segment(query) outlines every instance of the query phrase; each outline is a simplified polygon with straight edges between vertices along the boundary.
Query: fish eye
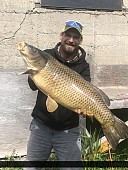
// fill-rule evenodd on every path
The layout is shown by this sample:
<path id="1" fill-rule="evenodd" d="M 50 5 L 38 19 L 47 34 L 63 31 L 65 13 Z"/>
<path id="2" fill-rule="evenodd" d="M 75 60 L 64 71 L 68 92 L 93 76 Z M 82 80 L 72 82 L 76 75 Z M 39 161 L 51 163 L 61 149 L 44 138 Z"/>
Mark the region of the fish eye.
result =
<path id="1" fill-rule="evenodd" d="M 33 46 L 33 50 L 36 54 L 37 50 L 35 47 L 34 48 Z"/>
<path id="2" fill-rule="evenodd" d="M 32 54 L 33 53 L 37 53 L 39 51 L 34 47 L 32 46 L 28 46 L 28 47 Z"/>

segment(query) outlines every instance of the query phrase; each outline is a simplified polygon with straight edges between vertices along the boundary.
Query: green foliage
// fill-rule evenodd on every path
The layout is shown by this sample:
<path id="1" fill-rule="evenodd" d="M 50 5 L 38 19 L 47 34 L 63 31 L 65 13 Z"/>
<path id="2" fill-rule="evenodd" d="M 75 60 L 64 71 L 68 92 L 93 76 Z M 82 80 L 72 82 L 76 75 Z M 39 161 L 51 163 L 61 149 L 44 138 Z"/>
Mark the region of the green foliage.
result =
<path id="1" fill-rule="evenodd" d="M 118 145 L 116 150 L 115 151 L 111 150 L 110 149 L 110 153 L 109 152 L 101 153 L 99 151 L 100 145 L 99 140 L 99 136 L 97 136 L 95 132 L 89 137 L 87 137 L 86 132 L 83 130 L 81 137 L 82 137 L 82 159 L 85 161 L 110 161 L 110 155 L 113 162 L 114 161 L 128 161 L 128 139 L 125 140 L 119 144 Z M 86 170 L 123 170 L 128 170 L 128 168 L 117 168 L 113 167 L 109 168 L 99 168 L 95 167 L 93 168 L 87 167 L 83 169 Z M 8 156 L 5 157 L 5 161 L 6 160 L 10 161 L 21 160 L 21 157 L 18 156 L 15 150 L 13 150 L 12 154 Z M 54 151 L 53 151 L 49 159 L 49 161 L 54 161 L 58 160 L 58 159 Z M 0 168 L 0 170 L 24 170 L 21 168 Z M 60 168 L 42 168 L 42 170 L 60 170 Z M 109 154 L 111 153 L 111 155 Z"/>
<path id="2" fill-rule="evenodd" d="M 14 149 L 11 154 L 12 155 L 8 155 L 5 157 L 5 161 L 11 161 L 20 160 L 21 159 L 19 155 L 18 157 L 18 154 L 17 154 L 15 149 Z M 11 167 L 13 168 L 0 168 L 0 170 L 23 170 L 23 168 L 15 168 Z"/>
<path id="3" fill-rule="evenodd" d="M 116 151 L 110 150 L 110 152 L 100 153 L 99 151 L 100 145 L 99 138 L 100 140 L 99 136 L 97 136 L 95 132 L 89 137 L 87 137 L 85 130 L 83 130 L 82 135 L 82 157 L 84 161 L 111 161 L 112 158 L 112 161 L 128 161 L 128 139 L 125 140 L 118 144 Z M 95 167 L 93 168 L 87 167 L 83 169 L 86 170 L 118 170 L 128 170 L 128 168 L 120 168 L 122 167 L 117 168 L 113 167 L 107 168 L 99 168 Z M 111 160 L 110 158 L 111 155 Z"/>
<path id="4" fill-rule="evenodd" d="M 18 154 L 15 149 L 14 149 L 11 154 L 12 155 L 7 155 L 5 158 L 5 160 L 11 161 L 15 161 L 16 159 L 19 160 L 20 160 L 20 156 L 19 158 Z"/>
<path id="5" fill-rule="evenodd" d="M 83 131 L 82 134 L 82 156 L 83 160 L 90 160 L 88 161 L 99 160 L 97 161 L 101 160 L 101 158 L 99 152 L 100 145 L 99 140 L 99 136 L 96 136 L 96 135 L 95 131 L 94 134 L 92 136 L 88 137 L 87 136 L 85 131 Z"/>

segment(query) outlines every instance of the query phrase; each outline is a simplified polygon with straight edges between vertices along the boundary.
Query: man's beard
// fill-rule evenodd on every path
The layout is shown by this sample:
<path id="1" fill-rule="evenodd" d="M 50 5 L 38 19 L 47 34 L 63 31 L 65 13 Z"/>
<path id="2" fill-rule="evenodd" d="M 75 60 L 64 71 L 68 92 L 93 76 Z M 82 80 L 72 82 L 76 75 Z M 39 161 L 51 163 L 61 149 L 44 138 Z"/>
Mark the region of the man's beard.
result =
<path id="1" fill-rule="evenodd" d="M 75 44 L 72 44 L 66 43 L 61 45 L 64 52 L 68 55 L 72 54 L 77 52 L 78 48 Z M 73 49 L 72 50 L 72 48 L 73 48 Z"/>

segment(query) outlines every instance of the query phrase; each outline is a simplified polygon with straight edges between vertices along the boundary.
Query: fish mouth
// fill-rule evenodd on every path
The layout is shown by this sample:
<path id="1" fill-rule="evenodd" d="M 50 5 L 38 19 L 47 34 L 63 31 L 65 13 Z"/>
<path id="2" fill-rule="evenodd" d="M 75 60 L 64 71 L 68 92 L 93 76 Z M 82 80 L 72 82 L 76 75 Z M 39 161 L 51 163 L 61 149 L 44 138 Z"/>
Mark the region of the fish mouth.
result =
<path id="1" fill-rule="evenodd" d="M 26 43 L 22 41 L 22 42 L 19 43 L 17 49 L 20 51 L 24 51 L 25 50 L 25 46 L 28 45 Z"/>
<path id="2" fill-rule="evenodd" d="M 22 56 L 24 61 L 27 66 L 28 69 L 37 70 L 37 68 L 33 66 L 34 59 L 29 58 L 31 57 L 31 56 L 29 52 L 29 51 L 28 47 L 29 48 L 28 44 L 23 41 L 21 42 L 19 42 L 18 45 L 17 49 L 18 49 L 23 56 Z"/>

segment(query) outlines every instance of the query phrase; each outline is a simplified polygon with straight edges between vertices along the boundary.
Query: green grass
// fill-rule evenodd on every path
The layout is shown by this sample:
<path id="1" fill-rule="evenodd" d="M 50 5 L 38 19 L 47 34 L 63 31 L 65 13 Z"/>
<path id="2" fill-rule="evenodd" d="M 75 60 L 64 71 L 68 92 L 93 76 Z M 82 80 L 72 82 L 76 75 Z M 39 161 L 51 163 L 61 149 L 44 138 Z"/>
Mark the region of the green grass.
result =
<path id="1" fill-rule="evenodd" d="M 82 159 L 85 161 L 110 161 L 110 155 L 113 162 L 114 161 L 128 161 L 128 140 L 126 140 L 120 143 L 115 151 L 110 150 L 110 152 L 102 153 L 99 152 L 100 143 L 99 142 L 99 135 L 98 137 L 95 133 L 89 138 L 87 137 L 85 131 L 83 131 L 82 134 Z M 123 170 L 128 170 L 128 168 L 119 168 L 113 167 L 105 168 L 94 167 L 92 168 L 88 167 L 87 167 L 83 169 L 86 170 Z M 17 155 L 15 149 L 10 156 L 5 157 L 5 160 L 11 161 L 20 160 L 22 159 L 18 156 Z M 49 159 L 49 160 L 54 161 L 54 160 L 58 160 L 56 155 L 54 154 L 56 153 L 52 153 Z M 0 170 L 24 170 L 21 168 L 0 168 Z M 42 168 L 42 170 L 59 170 L 59 168 Z"/>

